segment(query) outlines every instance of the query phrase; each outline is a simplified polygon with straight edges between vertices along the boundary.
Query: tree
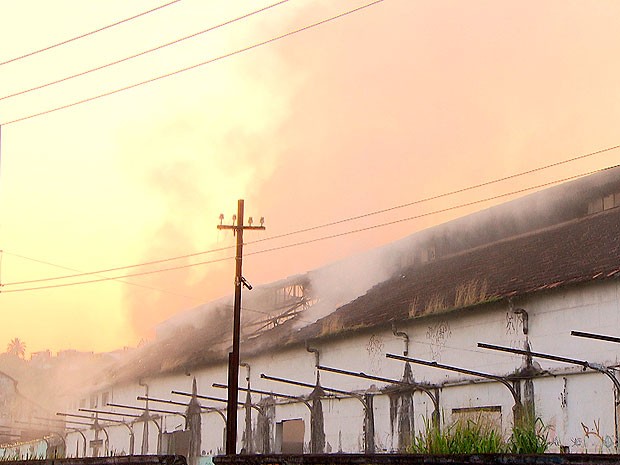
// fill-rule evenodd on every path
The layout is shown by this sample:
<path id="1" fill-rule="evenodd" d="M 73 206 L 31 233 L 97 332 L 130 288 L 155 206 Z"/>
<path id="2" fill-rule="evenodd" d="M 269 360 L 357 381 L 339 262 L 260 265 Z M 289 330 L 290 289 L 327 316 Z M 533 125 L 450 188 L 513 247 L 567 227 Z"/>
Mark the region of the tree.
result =
<path id="1" fill-rule="evenodd" d="M 23 359 L 25 356 L 26 345 L 23 341 L 16 337 L 11 340 L 7 346 L 7 353 Z"/>

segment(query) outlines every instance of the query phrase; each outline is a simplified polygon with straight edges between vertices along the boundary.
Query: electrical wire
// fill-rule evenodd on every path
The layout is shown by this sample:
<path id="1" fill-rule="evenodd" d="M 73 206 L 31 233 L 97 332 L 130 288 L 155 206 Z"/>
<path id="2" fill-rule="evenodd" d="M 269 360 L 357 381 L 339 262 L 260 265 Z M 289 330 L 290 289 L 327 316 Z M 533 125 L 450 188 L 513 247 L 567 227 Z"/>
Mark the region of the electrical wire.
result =
<path id="1" fill-rule="evenodd" d="M 41 89 L 79 77 L 134 59 L 179 43 L 217 29 L 247 18 L 285 3 L 290 0 L 282 0 L 278 2 L 227 21 L 216 25 L 195 33 L 138 53 L 109 63 L 102 65 L 53 81 L 1 97 L 0 101 L 28 93 L 37 90 Z"/>
<path id="2" fill-rule="evenodd" d="M 376 0 L 372 2 L 342 13 L 280 35 L 216 57 L 203 62 L 136 83 L 64 105 L 2 123 L 5 126 L 66 109 L 125 91 L 183 73 L 251 50 L 280 40 L 299 33 L 319 26 L 362 10 L 383 2 L 385 0 Z"/>
<path id="3" fill-rule="evenodd" d="M 2 126 L 0 123 L 0 194 L 1 192 L 1 188 L 2 170 Z"/>
<path id="4" fill-rule="evenodd" d="M 173 0 L 169 2 L 127 18 L 115 22 L 97 29 L 60 42 L 56 43 L 34 51 L 0 62 L 0 66 L 4 65 L 38 54 L 75 41 L 92 35 L 138 18 L 182 1 L 180 0 Z"/>
<path id="5" fill-rule="evenodd" d="M 435 195 L 398 205 L 370 212 L 323 224 L 273 236 L 244 243 L 244 245 L 249 245 L 270 240 L 277 239 L 293 235 L 312 231 L 341 224 L 400 209 L 462 193 L 491 185 L 497 183 L 516 178 L 573 162 L 585 159 L 603 153 L 619 149 L 620 145 L 614 146 L 574 157 L 564 160 L 528 170 L 503 177 L 487 181 L 474 185 Z"/>
<path id="6" fill-rule="evenodd" d="M 226 246 L 224 247 L 178 256 L 150 261 L 137 264 L 116 267 L 88 272 L 77 273 L 75 274 L 29 280 L 3 284 L 6 285 L 21 285 L 54 280 L 74 278 L 78 277 L 101 274 L 110 272 L 156 264 L 193 257 L 201 255 L 234 249 L 237 246 Z M 13 255 L 17 257 L 29 259 L 30 258 L 20 255 L 5 251 L 6 254 Z M 34 259 L 29 260 L 51 265 L 51 263 Z"/>
<path id="7" fill-rule="evenodd" d="M 101 278 L 84 281 L 65 283 L 21 289 L 4 290 L 0 290 L 0 293 L 18 292 L 28 290 L 50 289 L 51 288 L 72 286 L 74 285 L 95 283 L 119 279 L 141 276 L 163 272 L 169 271 L 173 271 L 192 267 L 220 262 L 234 259 L 234 256 L 231 256 L 223 258 L 200 262 L 172 267 L 135 273 L 118 276 Z"/>
<path id="8" fill-rule="evenodd" d="M 191 296 L 168 290 L 129 281 L 123 280 L 119 278 L 114 280 L 121 283 L 134 286 L 157 291 L 163 293 L 169 294 L 204 303 L 208 301 Z M 79 270 L 50 262 L 37 259 L 14 253 L 6 252 L 7 255 L 42 264 L 66 270 L 79 272 L 78 276 L 91 273 L 84 273 Z M 2 286 L 1 281 L 1 268 L 3 251 L 0 249 L 0 287 Z M 101 272 L 95 272 L 94 275 L 101 276 Z"/>
<path id="9" fill-rule="evenodd" d="M 508 180 L 531 174 L 562 165 L 581 160 L 603 153 L 619 149 L 620 145 L 617 145 L 574 157 L 503 177 L 490 180 L 474 185 L 435 195 L 398 205 L 322 224 L 256 240 L 244 242 L 244 246 L 251 245 L 313 231 L 337 225 L 412 206 L 462 193 Z M 74 278 L 93 275 L 168 262 L 213 253 L 234 249 L 235 245 L 227 246 L 183 255 L 134 264 L 68 275 L 6 283 L 0 286 L 22 285 L 55 280 Z M 10 255 L 21 256 L 8 252 L 4 252 Z M 50 263 L 40 261 L 45 264 Z"/>
<path id="10" fill-rule="evenodd" d="M 119 283 L 131 285 L 177 296 L 182 297 L 199 302 L 206 305 L 209 301 L 168 290 L 145 285 L 120 279 L 114 279 Z M 8 253 L 10 255 L 35 262 L 59 268 L 74 271 L 78 270 L 61 265 L 16 254 Z M 246 307 L 242 307 L 242 310 L 263 315 L 270 317 L 275 317 L 273 314 L 268 312 Z M 4 251 L 0 250 L 0 273 L 1 271 L 2 255 Z M 298 320 L 309 324 L 313 322 L 299 318 Z M 232 308 L 232 305 L 226 305 L 228 306 Z"/>
<path id="11" fill-rule="evenodd" d="M 174 295 L 192 300 L 197 301 L 203 304 L 209 303 L 209 301 L 190 296 L 159 288 L 157 288 L 128 281 L 119 279 L 115 279 L 117 282 L 153 290 Z M 74 271 L 79 271 L 62 265 L 61 265 L 17 254 L 8 253 L 9 255 L 21 258 L 27 260 L 63 269 Z M 263 315 L 274 318 L 276 316 L 269 312 L 247 307 L 242 307 L 242 310 Z M 3 250 L 0 250 L 0 274 L 1 272 L 1 267 Z M 298 320 L 309 324 L 313 322 L 299 318 Z M 227 306 L 232 308 L 232 304 Z"/>
<path id="12" fill-rule="evenodd" d="M 345 236 L 405 222 L 474 205 L 525 192 L 553 185 L 619 167 L 620 165 L 615 165 L 552 181 L 489 197 L 412 216 L 400 219 L 340 233 L 333 234 L 299 242 L 248 253 L 244 256 L 250 256 L 273 252 L 290 248 Z M 233 255 L 228 257 L 173 267 L 136 273 L 113 277 L 108 277 L 84 281 L 65 283 L 43 286 L 0 291 L 0 293 L 6 293 L 30 291 L 95 283 L 118 279 L 147 275 L 225 261 L 234 259 Z"/>
<path id="13" fill-rule="evenodd" d="M 619 167 L 620 165 L 614 165 L 603 168 L 544 183 L 497 195 L 449 207 L 392 221 L 353 230 L 295 243 L 254 252 L 244 253 L 244 256 L 255 255 L 313 243 L 329 239 L 337 238 L 351 234 L 362 232 L 378 228 L 397 224 L 433 215 L 471 206 L 509 196 L 518 194 L 568 181 Z"/>

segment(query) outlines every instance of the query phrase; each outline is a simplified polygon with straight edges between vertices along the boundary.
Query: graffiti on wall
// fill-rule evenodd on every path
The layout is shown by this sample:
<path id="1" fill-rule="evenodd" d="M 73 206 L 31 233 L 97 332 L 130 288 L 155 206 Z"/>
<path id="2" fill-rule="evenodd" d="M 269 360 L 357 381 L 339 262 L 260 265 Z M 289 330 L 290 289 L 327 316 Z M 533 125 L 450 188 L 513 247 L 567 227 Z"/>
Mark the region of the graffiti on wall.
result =
<path id="1" fill-rule="evenodd" d="M 366 346 L 366 350 L 368 354 L 370 365 L 370 369 L 371 373 L 376 374 L 380 373 L 382 364 L 385 359 L 385 346 L 382 339 L 378 335 L 372 334 Z"/>
<path id="2" fill-rule="evenodd" d="M 592 424 L 587 424 L 583 422 L 580 422 L 583 431 L 583 435 L 570 438 L 569 443 L 572 452 L 589 453 L 609 453 L 614 451 L 614 439 L 609 435 L 601 432 L 600 419 L 592 421 Z"/>
<path id="3" fill-rule="evenodd" d="M 522 345 L 522 340 L 521 336 L 523 333 L 523 322 L 520 316 L 511 311 L 507 311 L 505 317 L 506 315 L 505 326 L 505 333 L 509 340 L 509 347 L 518 347 Z"/>
<path id="4" fill-rule="evenodd" d="M 448 321 L 444 320 L 428 327 L 426 334 L 426 339 L 429 341 L 432 360 L 437 361 L 441 361 L 441 355 L 446 345 L 447 340 L 451 337 L 452 333 Z"/>
<path id="5" fill-rule="evenodd" d="M 508 335 L 512 335 L 517 334 L 517 328 L 516 315 L 512 312 L 506 312 L 506 334 Z"/>
<path id="6" fill-rule="evenodd" d="M 602 434 L 600 430 L 600 419 L 593 421 L 593 425 L 591 426 L 581 422 L 584 434 L 584 443 L 589 439 L 593 440 L 596 448 L 597 452 L 602 453 L 604 448 L 610 449 L 614 446 L 614 442 L 611 436 Z"/>

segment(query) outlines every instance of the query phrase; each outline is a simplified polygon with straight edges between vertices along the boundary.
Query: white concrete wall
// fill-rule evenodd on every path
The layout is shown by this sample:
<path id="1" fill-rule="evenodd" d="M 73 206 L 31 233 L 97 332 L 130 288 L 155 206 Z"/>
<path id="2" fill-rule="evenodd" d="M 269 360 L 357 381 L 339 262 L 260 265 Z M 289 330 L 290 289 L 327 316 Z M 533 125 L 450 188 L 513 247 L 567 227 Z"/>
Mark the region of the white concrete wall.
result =
<path id="1" fill-rule="evenodd" d="M 477 341 L 523 349 L 526 340 L 521 317 L 510 312 L 508 302 L 502 301 L 472 309 L 435 315 L 399 324 L 398 329 L 410 336 L 409 356 L 498 375 L 513 373 L 523 362 L 523 357 L 476 348 Z M 514 302 L 515 307 L 523 307 L 529 314 L 529 340 L 533 350 L 611 365 L 617 363 L 620 347 L 615 344 L 569 336 L 572 329 L 612 335 L 620 335 L 619 286 L 617 280 L 562 290 L 549 291 Z M 613 452 L 614 428 L 613 387 L 609 379 L 599 373 L 579 373 L 578 367 L 537 359 L 543 369 L 557 374 L 534 380 L 537 413 L 550 429 L 554 450 L 567 445 L 572 452 Z M 312 346 L 320 349 L 320 364 L 395 379 L 403 376 L 404 363 L 386 358 L 385 353 L 403 354 L 404 341 L 385 328 L 312 342 Z M 502 428 L 508 433 L 511 427 L 513 399 L 507 388 L 498 382 L 457 384 L 473 380 L 470 376 L 412 364 L 415 381 L 433 384 L 446 384 L 439 395 L 443 419 L 449 421 L 453 408 L 492 406 L 501 406 Z M 241 356 L 251 367 L 252 388 L 293 395 L 308 395 L 310 389 L 260 379 L 260 373 L 312 383 L 316 380 L 314 355 L 301 346 L 254 356 Z M 327 400 L 323 401 L 327 451 L 360 452 L 363 447 L 363 407 L 357 399 Z M 196 377 L 199 394 L 226 398 L 226 390 L 211 388 L 213 382 L 227 383 L 226 365 L 222 363 L 187 374 L 157 376 L 142 380 L 148 384 L 150 396 L 187 402 L 189 398 L 169 394 L 172 389 L 191 392 L 192 379 Z M 391 432 L 389 397 L 378 394 L 374 400 L 376 451 L 392 451 L 397 446 Z M 202 448 L 206 454 L 222 453 L 224 423 L 217 413 L 202 414 Z M 328 387 L 363 392 L 374 386 L 381 389 L 386 384 L 321 371 L 321 385 Z M 275 421 L 300 418 L 305 422 L 305 444 L 310 443 L 310 417 L 308 408 L 302 403 L 287 403 L 276 405 Z M 131 405 L 145 405 L 135 399 L 137 395 L 144 395 L 146 388 L 136 384 L 116 386 L 111 390 L 111 401 Z M 417 391 L 414 396 L 415 427 L 419 431 L 430 417 L 434 406 L 426 394 Z M 109 428 L 111 450 L 128 450 L 127 430 L 122 427 Z M 164 415 L 162 431 L 172 431 L 185 423 L 183 417 Z M 150 424 L 149 454 L 156 451 L 156 429 Z M 238 412 L 239 450 L 244 427 L 244 410 Z M 135 440 L 136 453 L 140 452 L 142 425 L 136 425 Z M 182 411 L 182 407 L 151 403 L 151 408 Z M 246 370 L 242 367 L 240 371 L 240 386 L 245 386 Z M 68 451 L 75 451 L 75 442 L 68 441 Z M 204 401 L 206 405 L 215 406 L 214 402 Z M 254 403 L 262 397 L 254 394 Z M 254 428 L 257 415 L 253 412 Z"/>

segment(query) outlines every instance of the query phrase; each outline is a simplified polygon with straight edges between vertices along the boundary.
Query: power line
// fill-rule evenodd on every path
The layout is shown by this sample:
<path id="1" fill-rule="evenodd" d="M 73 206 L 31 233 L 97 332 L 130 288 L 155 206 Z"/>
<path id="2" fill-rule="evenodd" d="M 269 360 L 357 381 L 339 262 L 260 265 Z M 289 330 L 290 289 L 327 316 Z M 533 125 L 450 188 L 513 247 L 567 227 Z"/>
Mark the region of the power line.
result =
<path id="1" fill-rule="evenodd" d="M 483 182 L 478 184 L 431 196 L 421 199 L 390 207 L 358 215 L 339 220 L 278 235 L 249 242 L 246 244 L 254 244 L 260 242 L 281 238 L 341 224 L 400 209 L 443 198 L 501 182 L 559 166 L 576 161 L 582 160 L 593 156 L 620 148 L 620 144 L 593 152 L 577 156 L 564 160 L 510 175 Z"/>
<path id="2" fill-rule="evenodd" d="M 84 273 L 79 270 L 50 262 L 37 259 L 14 253 L 6 252 L 0 250 L 0 274 L 1 272 L 2 254 L 5 253 L 8 255 L 46 265 L 66 270 L 80 272 L 76 276 L 84 275 L 90 273 Z M 200 299 L 190 296 L 165 289 L 158 288 L 133 282 L 120 279 L 114 279 L 121 283 L 134 286 L 157 291 L 163 293 L 165 293 L 185 298 L 196 301 L 205 302 L 204 299 Z M 101 272 L 94 272 L 92 274 L 101 276 Z"/>
<path id="3" fill-rule="evenodd" d="M 66 109 L 112 95 L 179 74 L 243 53 L 254 49 L 277 41 L 293 35 L 313 28 L 335 20 L 354 13 L 369 7 L 383 2 L 385 0 L 375 0 L 375 1 L 337 15 L 269 39 L 228 53 L 191 66 L 187 67 L 136 83 L 91 97 L 33 114 L 15 119 L 1 124 L 6 125 L 12 124 Z"/>
<path id="4" fill-rule="evenodd" d="M 200 299 L 195 297 L 177 293 L 173 291 L 166 290 L 136 283 L 119 279 L 114 280 L 120 283 L 131 285 L 153 290 L 160 292 L 167 293 L 192 300 L 198 301 L 204 304 L 209 303 L 203 299 Z M 43 264 L 63 269 L 74 271 L 79 271 L 72 268 L 46 261 L 36 259 L 17 254 L 7 253 L 10 255 Z M 263 315 L 272 318 L 276 318 L 279 316 L 269 312 L 243 306 L 242 305 L 242 310 Z M 4 251 L 0 250 L 0 270 L 1 272 L 2 255 Z M 311 321 L 298 318 L 298 320 L 311 324 Z M 228 307 L 232 308 L 232 305 L 225 305 Z"/>
<path id="5" fill-rule="evenodd" d="M 282 0 L 278 2 L 227 21 L 216 25 L 195 33 L 138 53 L 109 63 L 56 80 L 11 94 L 0 97 L 0 101 L 21 95 L 57 84 L 101 70 L 148 54 L 153 52 L 179 43 L 236 22 L 242 20 L 280 5 L 290 0 Z"/>
<path id="6" fill-rule="evenodd" d="M 119 279 L 114 280 L 120 283 L 131 285 L 153 290 L 164 293 L 168 293 L 176 296 L 183 297 L 203 303 L 209 303 L 201 299 L 186 295 L 163 289 L 153 287 Z M 61 265 L 17 254 L 11 253 L 6 253 L 9 255 L 21 258 L 27 260 L 51 266 L 72 271 L 78 271 L 78 270 Z M 257 309 L 242 307 L 243 310 L 264 315 L 270 317 L 275 317 L 273 314 L 266 311 L 262 311 Z M 0 249 L 0 273 L 1 269 L 2 259 L 4 251 Z M 300 319 L 300 320 L 311 324 L 311 321 Z M 233 305 L 227 305 L 231 307 Z"/>
<path id="7" fill-rule="evenodd" d="M 99 270 L 88 272 L 84 272 L 56 277 L 42 278 L 3 284 L 6 285 L 18 285 L 29 284 L 53 280 L 66 279 L 91 275 L 95 275 L 132 268 L 156 264 L 193 257 L 196 256 L 228 250 L 235 247 L 233 245 L 189 254 L 156 260 L 130 265 L 122 266 Z M 56 266 L 51 263 L 35 259 L 30 259 L 20 255 L 5 251 L 6 254 L 28 259 L 33 261 L 54 266 Z"/>
<path id="8" fill-rule="evenodd" d="M 2 168 L 2 126 L 0 123 L 0 180 L 1 182 Z M 0 188 L 0 192 L 1 194 L 1 190 Z M 1 183 L 0 185 L 1 187 Z"/>
<path id="9" fill-rule="evenodd" d="M 244 245 L 253 245 L 259 243 L 317 230 L 341 224 L 408 207 L 443 198 L 519 177 L 588 158 L 603 153 L 619 149 L 620 145 L 616 145 L 596 151 L 580 155 L 564 160 L 503 177 L 490 180 L 474 185 L 435 195 L 398 205 L 318 225 L 244 243 Z M 1 286 L 21 285 L 63 279 L 74 278 L 105 273 L 138 267 L 151 265 L 229 250 L 236 247 L 232 245 L 183 255 L 128 265 L 69 275 L 36 279 L 7 283 Z M 39 261 L 45 264 L 50 263 Z M 4 252 L 10 255 L 12 253 Z"/>
<path id="10" fill-rule="evenodd" d="M 89 36 L 105 30 L 138 18 L 179 2 L 182 0 L 174 0 L 151 9 L 135 15 L 115 22 L 97 29 L 60 42 L 56 43 L 34 51 L 0 62 L 0 66 L 26 58 L 52 49 L 66 44 Z"/>
<path id="11" fill-rule="evenodd" d="M 534 186 L 523 188 L 518 190 L 489 197 L 429 212 L 392 221 L 353 230 L 295 243 L 254 252 L 247 253 L 246 255 L 255 255 L 313 243 L 329 239 L 337 238 L 351 234 L 362 232 L 409 221 L 470 206 L 505 197 L 569 181 L 578 178 L 620 167 L 620 164 L 611 166 L 548 182 Z"/>
<path id="12" fill-rule="evenodd" d="M 313 243 L 388 226 L 405 222 L 478 204 L 556 184 L 616 168 L 620 165 L 611 166 L 552 181 L 489 197 L 429 212 L 379 224 L 335 234 L 325 236 L 282 246 L 275 247 L 254 252 L 248 253 L 245 255 L 257 255 Z M 163 272 L 170 271 L 234 259 L 233 255 L 229 257 L 155 270 L 114 277 L 109 277 L 84 281 L 10 290 L 4 291 L 0 291 L 2 293 L 30 291 L 85 284 L 95 283 L 117 279 L 139 276 Z"/>
<path id="13" fill-rule="evenodd" d="M 172 267 L 135 273 L 120 276 L 108 277 L 77 282 L 65 283 L 43 286 L 21 289 L 16 289 L 4 291 L 0 291 L 0 293 L 16 292 L 28 290 L 50 289 L 51 288 L 71 286 L 81 284 L 86 284 L 102 282 L 112 280 L 127 278 L 152 274 L 169 271 L 173 271 L 186 268 L 202 265 L 215 263 L 234 259 L 233 255 L 228 257 L 200 262 Z"/>

